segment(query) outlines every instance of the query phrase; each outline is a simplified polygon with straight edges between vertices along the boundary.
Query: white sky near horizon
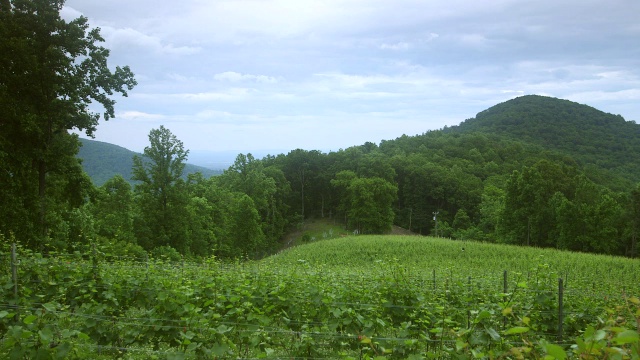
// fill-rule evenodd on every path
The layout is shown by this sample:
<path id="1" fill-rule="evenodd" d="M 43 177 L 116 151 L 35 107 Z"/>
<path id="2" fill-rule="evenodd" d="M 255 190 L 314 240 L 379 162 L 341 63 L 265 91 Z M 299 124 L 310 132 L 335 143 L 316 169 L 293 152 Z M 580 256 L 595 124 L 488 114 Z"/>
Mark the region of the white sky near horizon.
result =
<path id="1" fill-rule="evenodd" d="M 539 94 L 571 100 L 640 122 L 640 0 L 501 0 L 481 1 L 453 0 L 151 0 L 68 0 L 61 14 L 68 20 L 84 14 L 93 26 L 99 27 L 110 51 L 109 66 L 130 65 L 139 84 L 126 98 L 116 96 L 116 118 L 99 124 L 95 139 L 141 152 L 148 143 L 149 130 L 165 125 L 193 152 L 285 153 L 294 149 L 334 151 L 370 141 L 376 143 L 457 124 L 487 108 L 520 95 Z"/>

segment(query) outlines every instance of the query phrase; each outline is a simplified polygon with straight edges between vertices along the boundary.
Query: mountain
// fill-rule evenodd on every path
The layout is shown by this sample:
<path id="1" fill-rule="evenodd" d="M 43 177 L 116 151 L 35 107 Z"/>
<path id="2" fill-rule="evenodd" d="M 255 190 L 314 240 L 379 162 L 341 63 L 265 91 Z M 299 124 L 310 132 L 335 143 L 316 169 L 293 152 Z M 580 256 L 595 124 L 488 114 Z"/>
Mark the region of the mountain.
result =
<path id="1" fill-rule="evenodd" d="M 632 121 L 626 121 L 622 116 L 606 113 L 589 106 L 561 99 L 535 95 L 527 95 L 510 100 L 492 107 L 477 114 L 475 118 L 468 119 L 459 125 L 446 129 L 445 132 L 460 133 L 481 133 L 510 138 L 510 139 L 543 147 L 544 149 L 557 152 L 572 158 L 585 168 L 599 168 L 623 177 L 633 182 L 640 182 L 640 125 Z"/>
<path id="2" fill-rule="evenodd" d="M 103 142 L 80 138 L 82 145 L 77 156 L 82 160 L 82 164 L 85 171 L 91 178 L 96 186 L 100 186 L 116 174 L 122 175 L 124 179 L 130 180 L 132 175 L 133 155 L 143 156 L 140 154 L 119 146 Z M 186 164 L 184 172 L 185 176 L 191 173 L 200 172 L 206 177 L 218 175 L 223 171 L 211 169 L 190 164 Z"/>

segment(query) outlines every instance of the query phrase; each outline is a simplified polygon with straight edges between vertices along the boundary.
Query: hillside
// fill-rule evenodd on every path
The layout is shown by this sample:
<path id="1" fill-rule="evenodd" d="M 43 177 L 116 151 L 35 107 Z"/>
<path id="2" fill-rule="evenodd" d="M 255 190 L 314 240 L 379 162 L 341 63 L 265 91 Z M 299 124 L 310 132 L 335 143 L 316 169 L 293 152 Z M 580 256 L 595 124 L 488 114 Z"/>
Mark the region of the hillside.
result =
<path id="1" fill-rule="evenodd" d="M 131 179 L 132 174 L 133 156 L 140 154 L 119 146 L 99 141 L 84 139 L 80 139 L 82 145 L 77 156 L 82 160 L 82 164 L 85 171 L 91 178 L 95 185 L 99 186 L 115 175 L 120 174 L 127 180 Z M 185 176 L 191 173 L 200 172 L 206 177 L 218 175 L 222 172 L 190 164 L 186 164 L 185 169 Z"/>
<path id="2" fill-rule="evenodd" d="M 468 119 L 456 127 L 447 130 L 456 133 L 479 133 L 490 134 L 540 146 L 545 149 L 558 152 L 571 157 L 584 167 L 604 169 L 634 182 L 640 181 L 640 125 L 632 121 L 626 121 L 622 116 L 606 113 L 586 105 L 560 99 L 535 95 L 527 95 L 510 100 L 492 107 L 477 114 L 475 118 Z"/>

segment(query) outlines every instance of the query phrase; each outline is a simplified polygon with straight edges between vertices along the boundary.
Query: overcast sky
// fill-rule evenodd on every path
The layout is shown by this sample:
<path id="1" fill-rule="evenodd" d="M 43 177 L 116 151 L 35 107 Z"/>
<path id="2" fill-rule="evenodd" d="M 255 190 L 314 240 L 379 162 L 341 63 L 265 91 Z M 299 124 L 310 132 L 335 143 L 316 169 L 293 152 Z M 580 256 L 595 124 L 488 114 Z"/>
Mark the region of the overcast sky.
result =
<path id="1" fill-rule="evenodd" d="M 571 100 L 640 122 L 640 0 L 487 0 L 171 0 L 68 0 L 62 14 L 67 20 L 84 14 L 93 26 L 100 27 L 107 48 L 111 49 L 110 66 L 129 64 L 139 84 L 126 98 L 116 97 L 116 118 L 100 124 L 95 138 L 141 152 L 148 143 L 149 130 L 165 125 L 191 150 L 285 153 L 296 148 L 327 151 L 410 135 L 457 124 L 491 106 L 523 94 L 541 94 Z"/>

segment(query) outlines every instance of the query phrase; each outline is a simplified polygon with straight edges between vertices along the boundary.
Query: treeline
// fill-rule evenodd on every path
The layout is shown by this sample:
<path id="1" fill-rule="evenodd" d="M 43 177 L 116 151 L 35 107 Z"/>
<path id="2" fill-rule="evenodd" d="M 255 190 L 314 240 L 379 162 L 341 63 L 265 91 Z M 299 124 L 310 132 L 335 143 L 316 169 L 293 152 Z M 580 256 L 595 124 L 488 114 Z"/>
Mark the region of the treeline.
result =
<path id="1" fill-rule="evenodd" d="M 630 256 L 637 256 L 636 240 L 640 221 L 640 188 L 632 188 L 627 191 L 614 191 L 590 179 L 579 165 L 569 157 L 517 141 L 480 133 L 454 134 L 436 131 L 413 137 L 403 137 L 377 145 L 370 143 L 330 153 L 297 149 L 285 154 L 258 159 L 240 153 L 233 165 L 221 175 L 206 179 L 198 174 L 192 175 L 185 181 L 180 176 L 187 153 L 168 129 L 161 127 L 150 134 L 151 146 L 144 151 L 148 162 L 137 159 L 134 166 L 134 179 L 140 183 L 133 188 L 122 178 L 116 177 L 95 191 L 92 201 L 84 206 L 88 218 L 95 219 L 94 228 L 82 236 L 97 236 L 107 243 L 116 238 L 126 244 L 137 244 L 152 252 L 166 251 L 203 256 L 214 254 L 221 257 L 259 256 L 278 248 L 280 239 L 287 230 L 309 218 L 330 218 L 359 233 L 386 233 L 395 224 L 421 234 L 436 236 Z"/>
<path id="2" fill-rule="evenodd" d="M 45 238 L 23 229 L 38 229 L 38 218 L 23 218 L 13 230 L 7 221 L 2 222 L 4 239 L 17 239 L 34 248 L 46 251 L 72 251 L 96 241 L 113 254 L 145 256 L 147 252 L 157 256 L 217 256 L 223 258 L 259 257 L 277 250 L 285 233 L 308 218 L 329 218 L 351 230 L 364 234 L 387 233 L 394 224 L 425 235 L 630 256 L 638 256 L 637 237 L 640 221 L 640 187 L 632 187 L 625 191 L 615 191 L 590 179 L 580 165 L 567 156 L 516 140 L 476 132 L 467 134 L 433 131 L 417 136 L 406 136 L 377 144 L 369 143 L 330 153 L 297 149 L 284 154 L 256 159 L 250 154 L 239 154 L 233 165 L 220 176 L 206 178 L 199 173 L 182 176 L 188 153 L 181 142 L 165 126 L 151 131 L 143 156 L 134 158 L 132 173 L 135 186 L 121 176 L 115 176 L 97 189 L 80 173 L 70 178 L 84 181 L 52 183 L 49 188 L 60 185 L 48 200 L 57 207 L 48 207 Z M 66 197 L 65 188 L 75 195 Z"/>

